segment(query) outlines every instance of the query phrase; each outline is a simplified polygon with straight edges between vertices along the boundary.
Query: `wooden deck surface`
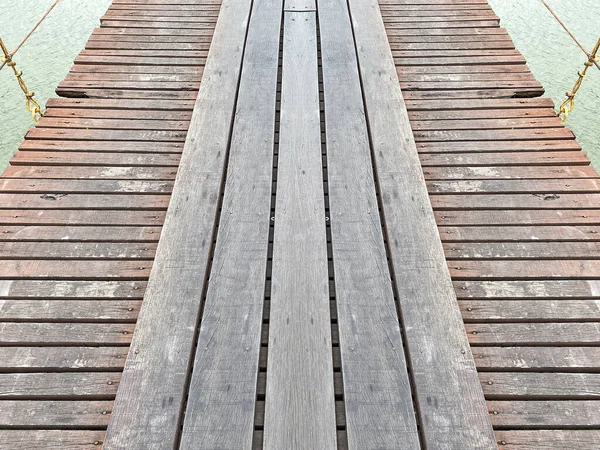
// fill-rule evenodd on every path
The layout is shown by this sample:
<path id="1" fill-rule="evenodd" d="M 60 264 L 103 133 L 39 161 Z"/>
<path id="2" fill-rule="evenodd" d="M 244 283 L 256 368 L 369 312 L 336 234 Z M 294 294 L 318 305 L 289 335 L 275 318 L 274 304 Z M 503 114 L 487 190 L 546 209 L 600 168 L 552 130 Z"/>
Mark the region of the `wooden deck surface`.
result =
<path id="1" fill-rule="evenodd" d="M 559 122 L 547 98 L 485 0 L 350 0 L 346 2 L 253 0 L 115 0 L 56 92 L 64 98 L 50 99 L 45 117 L 29 133 L 0 180 L 0 449 L 337 448 L 392 448 L 538 450 L 596 449 L 600 438 L 600 180 L 572 133 Z"/>

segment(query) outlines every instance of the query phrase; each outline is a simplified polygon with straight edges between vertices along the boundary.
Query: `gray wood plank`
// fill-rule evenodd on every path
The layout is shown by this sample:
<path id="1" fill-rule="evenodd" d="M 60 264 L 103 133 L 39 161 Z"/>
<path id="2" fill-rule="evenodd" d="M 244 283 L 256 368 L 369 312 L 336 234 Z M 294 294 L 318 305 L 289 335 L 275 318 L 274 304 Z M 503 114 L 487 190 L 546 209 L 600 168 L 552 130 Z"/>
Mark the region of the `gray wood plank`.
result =
<path id="1" fill-rule="evenodd" d="M 129 355 L 126 364 L 104 445 L 104 450 L 121 449 L 161 449 L 173 447 L 178 439 L 180 421 L 205 282 L 208 277 L 209 258 L 233 117 L 251 2 L 224 0 L 216 27 L 193 114 L 162 235 Z"/>
<path id="2" fill-rule="evenodd" d="M 309 12 L 296 13 L 286 12 L 284 16 L 284 35 L 278 181 L 276 201 L 268 363 L 264 432 L 264 449 L 271 450 L 290 448 L 317 448 L 325 450 L 336 448 L 336 434 L 326 240 L 326 232 L 321 150 L 316 32 L 316 14 Z"/>
<path id="3" fill-rule="evenodd" d="M 323 78 L 332 243 L 347 433 L 349 449 L 369 449 L 396 448 L 401 442 L 404 449 L 420 449 L 419 439 L 408 374 L 378 209 L 367 128 L 353 36 L 346 0 L 325 1 L 319 3 L 319 17 Z"/>
<path id="4" fill-rule="evenodd" d="M 264 297 L 269 237 L 272 179 L 272 173 L 280 35 L 283 0 L 255 0 L 253 4 L 240 83 L 220 224 L 197 346 L 180 449 L 250 449 L 252 445 Z"/>
<path id="5" fill-rule="evenodd" d="M 305 12 L 316 11 L 316 4 L 315 0 L 285 0 L 284 7 L 285 12 Z"/>
<path id="6" fill-rule="evenodd" d="M 399 298 L 402 323 L 406 337 L 424 442 L 427 449 L 497 449 L 488 414 L 458 307 L 430 203 L 414 140 L 377 0 L 349 0 L 350 9 L 353 23 L 368 120 L 393 271 Z"/>

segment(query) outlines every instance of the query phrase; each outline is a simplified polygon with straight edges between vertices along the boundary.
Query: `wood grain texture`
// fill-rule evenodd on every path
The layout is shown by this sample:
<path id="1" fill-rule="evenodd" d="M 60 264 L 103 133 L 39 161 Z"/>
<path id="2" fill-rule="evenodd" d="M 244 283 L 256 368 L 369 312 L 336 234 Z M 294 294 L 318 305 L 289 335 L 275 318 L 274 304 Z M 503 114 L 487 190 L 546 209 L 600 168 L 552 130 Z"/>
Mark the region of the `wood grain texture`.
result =
<path id="1" fill-rule="evenodd" d="M 269 237 L 277 84 L 282 6 L 282 0 L 256 0 L 253 4 L 241 75 L 235 120 L 233 127 L 221 218 L 212 265 L 212 270 L 204 307 L 180 448 L 185 449 L 250 448 L 252 444 L 262 322 Z"/>
<path id="2" fill-rule="evenodd" d="M 222 6 L 191 122 L 165 225 L 166 231 L 157 251 L 155 270 L 151 273 L 148 287 L 117 398 L 111 424 L 108 428 L 104 449 L 159 449 L 175 445 L 179 431 L 179 422 L 182 409 L 205 281 L 207 280 L 212 237 L 215 225 L 230 132 L 234 113 L 235 96 L 231 94 L 237 90 L 251 2 L 235 2 L 225 1 Z"/>
<path id="3" fill-rule="evenodd" d="M 323 72 L 325 123 L 327 150 L 328 186 L 335 281 L 348 449 L 369 449 L 394 448 L 401 442 L 404 449 L 420 448 L 411 390 L 384 243 L 383 232 L 379 218 L 371 158 L 370 147 L 351 23 L 345 1 L 319 2 L 319 23 Z"/>
<path id="4" fill-rule="evenodd" d="M 104 431 L 72 430 L 1 430 L 2 438 L 0 441 L 0 450 L 30 450 L 41 444 L 45 450 L 101 450 L 105 433 Z"/>
<path id="5" fill-rule="evenodd" d="M 368 120 L 392 264 L 400 303 L 401 319 L 405 332 L 425 446 L 432 449 L 460 449 L 467 448 L 496 449 L 496 445 L 478 377 L 465 333 L 428 196 L 394 63 L 377 2 L 370 0 L 350 0 L 349 4 L 353 23 Z"/>
<path id="6" fill-rule="evenodd" d="M 311 12 L 285 12 L 284 17 L 284 30 L 281 114 L 278 177 L 278 192 L 276 200 L 267 380 L 266 405 L 264 424 L 264 448 L 268 450 L 287 448 L 309 448 L 336 449 L 336 428 L 335 419 L 328 276 L 320 127 L 316 28 L 316 14 Z"/>

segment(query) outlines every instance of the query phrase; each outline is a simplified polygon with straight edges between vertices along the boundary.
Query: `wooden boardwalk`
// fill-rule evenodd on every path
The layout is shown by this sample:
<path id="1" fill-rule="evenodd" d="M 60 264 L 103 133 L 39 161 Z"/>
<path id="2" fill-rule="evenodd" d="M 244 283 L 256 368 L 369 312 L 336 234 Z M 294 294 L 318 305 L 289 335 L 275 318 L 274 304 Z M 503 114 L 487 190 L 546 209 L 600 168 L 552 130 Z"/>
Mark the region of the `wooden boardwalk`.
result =
<path id="1" fill-rule="evenodd" d="M 593 450 L 600 440 L 600 179 L 570 131 L 561 125 L 543 91 L 485 0 L 306 0 L 115 0 L 57 91 L 62 98 L 49 100 L 46 116 L 30 132 L 0 179 L 0 450 L 41 449 L 412 449 Z"/>

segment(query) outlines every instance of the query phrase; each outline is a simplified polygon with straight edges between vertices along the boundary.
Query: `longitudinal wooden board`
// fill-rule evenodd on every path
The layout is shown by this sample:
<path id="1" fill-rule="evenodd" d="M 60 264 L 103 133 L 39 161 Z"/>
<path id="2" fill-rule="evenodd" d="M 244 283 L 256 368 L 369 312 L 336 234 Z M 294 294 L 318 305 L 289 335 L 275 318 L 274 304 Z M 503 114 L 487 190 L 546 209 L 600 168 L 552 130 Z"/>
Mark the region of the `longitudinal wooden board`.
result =
<path id="1" fill-rule="evenodd" d="M 369 126 L 394 279 L 396 283 L 402 323 L 406 338 L 424 442 L 428 448 L 462 449 L 466 448 L 493 449 L 496 445 L 489 417 L 457 303 L 430 203 L 413 136 L 377 1 L 373 0 L 350 0 L 349 4 L 352 17 Z"/>
<path id="2" fill-rule="evenodd" d="M 317 55 L 316 16 L 314 12 L 284 12 L 284 31 L 278 181 L 276 201 L 268 359 L 264 435 L 264 449 L 277 450 L 285 448 L 315 448 L 331 450 L 336 448 L 336 430 L 334 396 L 325 213 L 322 166 Z"/>
<path id="3" fill-rule="evenodd" d="M 419 449 L 420 445 L 411 390 L 394 296 L 378 209 L 368 133 L 355 47 L 347 4 L 343 2 L 319 2 L 319 22 L 323 75 L 328 184 L 334 269 L 348 448 L 357 450 L 395 448 L 401 443 L 404 449 Z"/>
<path id="4" fill-rule="evenodd" d="M 180 417 L 183 411 L 202 299 L 209 274 L 211 249 L 225 167 L 236 96 L 232 94 L 238 86 L 251 2 L 225 1 L 218 20 L 200 91 L 195 106 L 164 228 L 138 322 L 104 444 L 105 449 L 159 449 L 175 446 L 179 435 Z"/>
<path id="5" fill-rule="evenodd" d="M 255 410 L 269 237 L 272 181 L 273 151 L 275 135 L 276 101 L 282 7 L 282 0 L 255 0 L 253 4 L 239 88 L 235 119 L 232 133 L 226 182 L 220 223 L 198 341 L 180 449 L 252 448 Z"/>

